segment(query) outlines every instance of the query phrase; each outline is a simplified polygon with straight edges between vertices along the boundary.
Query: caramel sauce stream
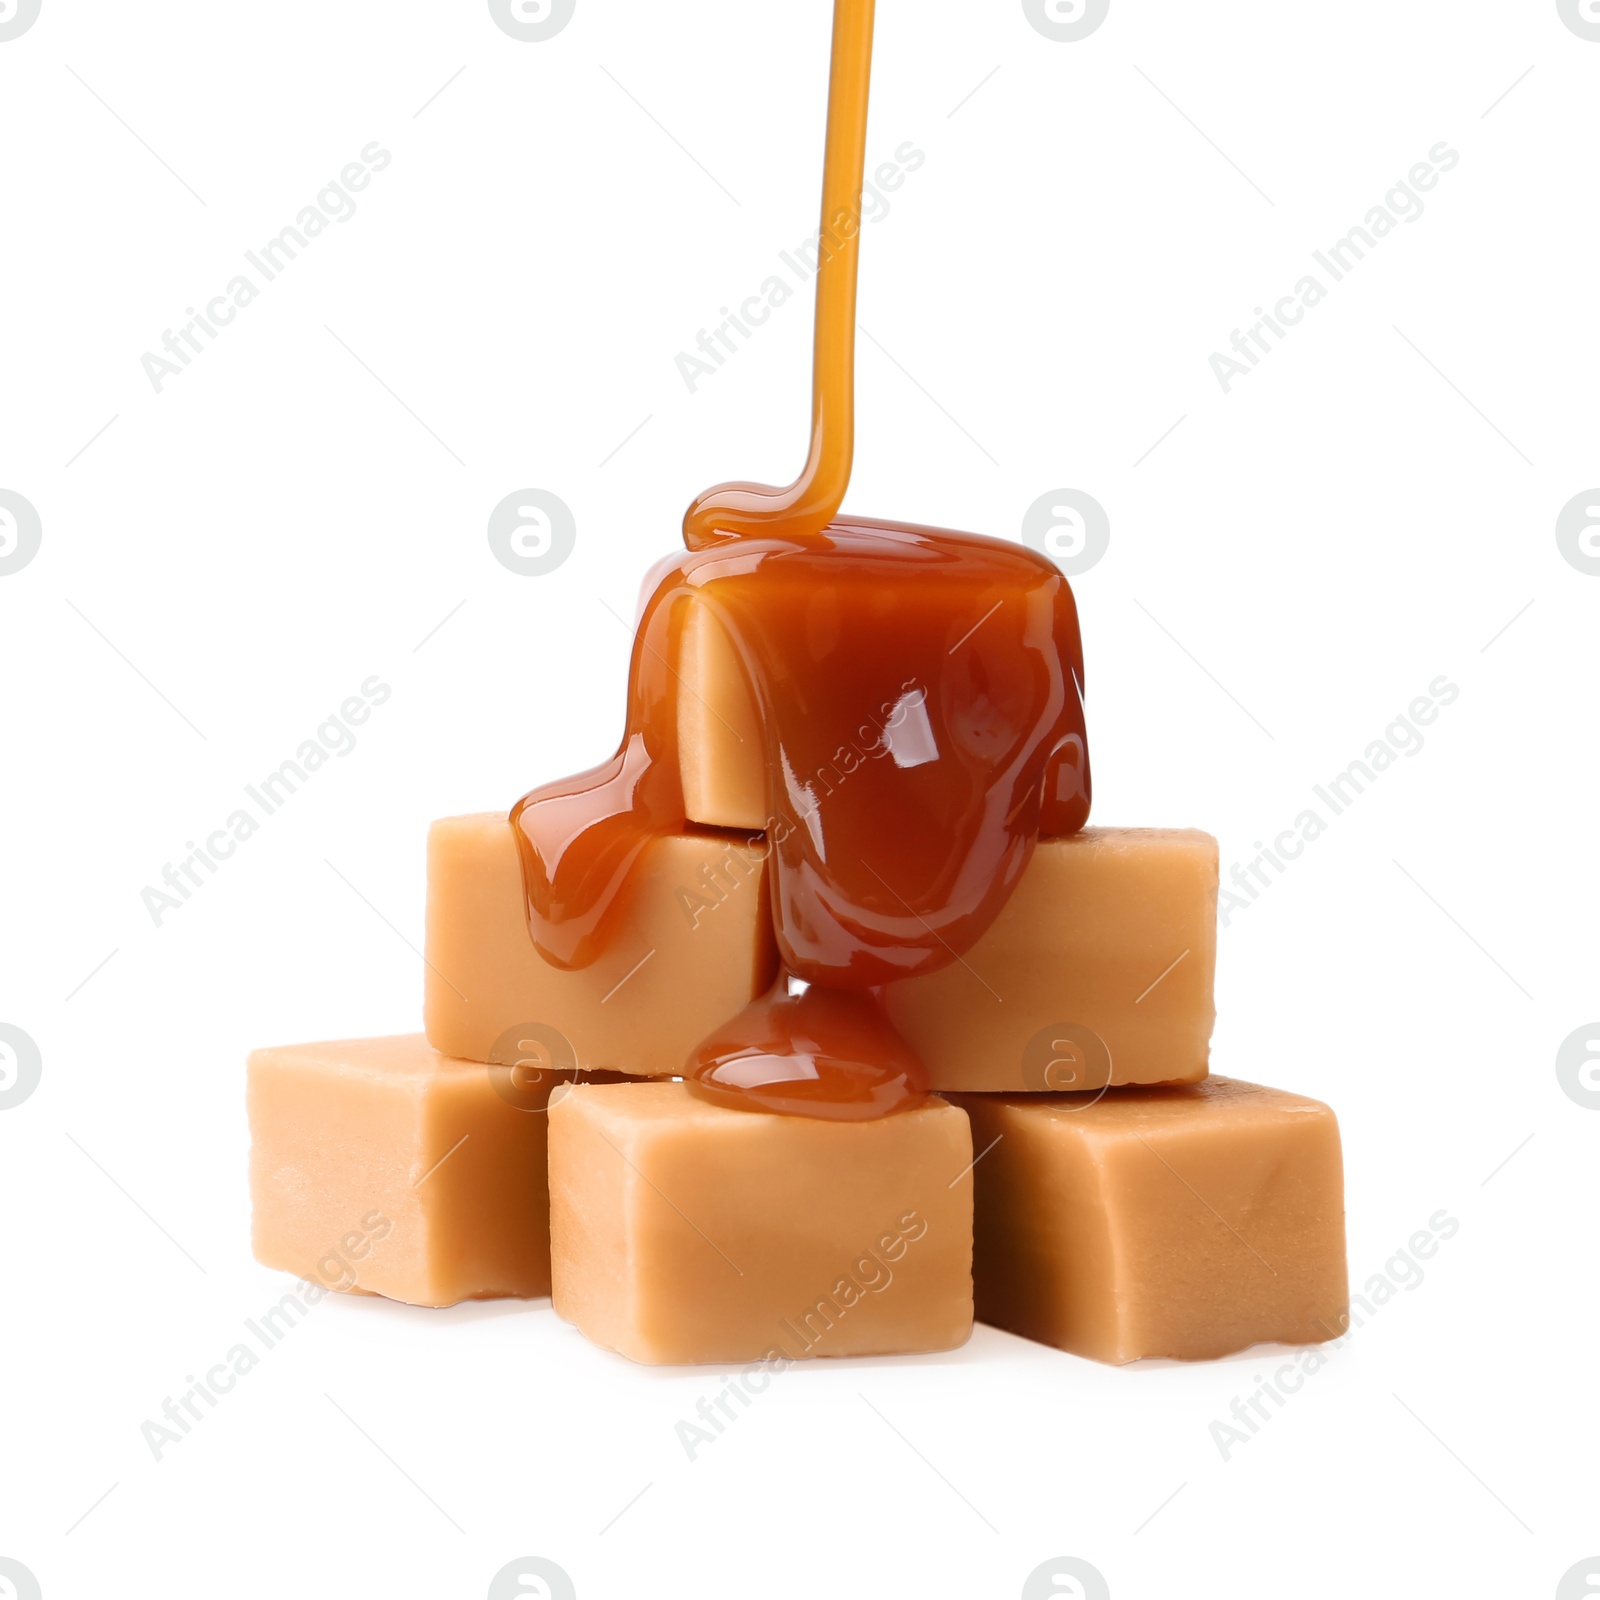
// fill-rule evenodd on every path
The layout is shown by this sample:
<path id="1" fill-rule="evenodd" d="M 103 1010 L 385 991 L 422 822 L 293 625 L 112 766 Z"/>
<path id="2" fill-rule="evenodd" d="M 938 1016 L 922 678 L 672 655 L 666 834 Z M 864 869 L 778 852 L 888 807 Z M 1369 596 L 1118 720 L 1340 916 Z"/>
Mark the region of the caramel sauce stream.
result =
<path id="1" fill-rule="evenodd" d="M 854 368 L 860 228 L 875 8 L 875 0 L 835 0 L 821 227 L 822 255 L 817 273 L 813 365 L 812 435 L 808 457 L 796 483 L 783 490 L 746 482 L 725 483 L 698 497 L 685 516 L 684 543 L 693 552 L 739 537 L 781 536 L 799 541 L 814 540 L 833 520 L 842 505 L 852 472 L 854 441 Z"/>

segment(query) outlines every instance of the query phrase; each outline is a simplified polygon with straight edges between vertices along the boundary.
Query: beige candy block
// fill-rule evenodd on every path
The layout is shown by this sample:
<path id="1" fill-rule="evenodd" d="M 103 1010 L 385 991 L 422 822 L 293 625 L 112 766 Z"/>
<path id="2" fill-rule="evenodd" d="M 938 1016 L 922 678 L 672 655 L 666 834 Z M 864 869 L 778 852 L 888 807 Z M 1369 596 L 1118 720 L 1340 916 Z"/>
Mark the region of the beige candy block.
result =
<path id="1" fill-rule="evenodd" d="M 679 647 L 678 741 L 686 815 L 700 824 L 750 831 L 766 830 L 765 745 L 759 712 L 731 637 L 707 604 L 691 603 L 686 609 Z"/>
<path id="2" fill-rule="evenodd" d="M 964 956 L 935 973 L 891 985 L 885 992 L 889 1016 L 929 1069 L 935 1091 L 1091 1090 L 1111 1084 L 1195 1081 L 1206 1076 L 1214 1019 L 1218 850 L 1216 839 L 1196 830 L 1096 828 L 1069 838 L 1040 841 L 1020 884 L 994 923 Z"/>
<path id="3" fill-rule="evenodd" d="M 442 1057 L 421 1034 L 256 1050 L 248 1060 L 254 1252 L 260 1262 L 322 1284 L 434 1307 L 476 1298 L 541 1296 L 550 1293 L 545 1104 L 558 1079 Z"/>
<path id="4" fill-rule="evenodd" d="M 847 1123 L 724 1108 L 697 1099 L 682 1082 L 574 1087 L 552 1105 L 550 1161 L 553 1299 L 556 1311 L 596 1343 L 648 1364 L 721 1363 L 944 1350 L 964 1343 L 971 1329 L 971 1142 L 966 1114 L 940 1099 L 878 1121 Z"/>
<path id="5" fill-rule="evenodd" d="M 1118 1364 L 1145 1357 L 1214 1358 L 1266 1341 L 1318 1343 L 1342 1333 L 1348 1306 L 1341 1145 L 1334 1113 L 1313 1099 L 1217 1076 L 1190 1087 L 1109 1089 L 1102 1095 L 962 1096 L 978 1151 L 993 1146 L 976 1167 L 975 1275 L 979 1319 L 1082 1356 Z"/>
<path id="6" fill-rule="evenodd" d="M 703 831 L 655 840 L 636 871 L 624 920 L 610 948 L 592 966 L 569 972 L 553 967 L 534 948 L 526 925 L 520 859 L 507 816 L 492 812 L 437 821 L 429 832 L 425 1024 L 430 1042 L 446 1054 L 479 1061 L 512 1059 L 513 1053 L 543 1053 L 549 1069 L 614 1070 L 641 1076 L 678 1074 L 691 1048 L 769 987 L 777 972 L 763 845 Z"/>

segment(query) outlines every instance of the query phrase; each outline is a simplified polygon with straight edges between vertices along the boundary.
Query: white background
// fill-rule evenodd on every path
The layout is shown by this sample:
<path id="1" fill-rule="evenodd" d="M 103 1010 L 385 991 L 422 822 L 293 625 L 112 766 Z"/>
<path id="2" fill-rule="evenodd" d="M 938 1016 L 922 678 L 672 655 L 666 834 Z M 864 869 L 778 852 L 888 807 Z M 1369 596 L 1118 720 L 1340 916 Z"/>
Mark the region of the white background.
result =
<path id="1" fill-rule="evenodd" d="M 798 1369 L 691 1464 L 673 1434 L 720 1373 L 642 1370 L 589 1347 L 541 1302 L 426 1311 L 331 1298 L 159 1464 L 139 1430 L 288 1286 L 249 1259 L 242 1059 L 251 1045 L 417 1028 L 425 825 L 603 758 L 617 736 L 635 592 L 695 492 L 728 476 L 788 481 L 804 450 L 811 307 L 797 298 L 692 396 L 673 359 L 815 227 L 829 8 L 736 0 L 586 0 L 552 41 L 516 43 L 476 5 L 45 4 L 37 24 L 0 48 L 0 483 L 39 509 L 42 551 L 0 586 L 4 837 L 0 1017 L 39 1043 L 42 1085 L 0 1120 L 0 1552 L 29 1566 L 46 1594 L 482 1596 L 504 1562 L 543 1554 L 588 1596 L 1014 1595 L 1047 1557 L 1092 1561 L 1116 1596 L 1552 1595 L 1570 1565 L 1595 1553 L 1595 1114 L 1561 1092 L 1556 1048 L 1596 1014 L 1595 629 L 1600 583 L 1561 558 L 1558 511 L 1597 480 L 1594 134 L 1600 55 L 1547 4 L 1114 4 L 1092 38 L 1051 43 L 1012 1 L 880 5 L 871 162 L 911 139 L 927 156 L 864 241 L 858 473 L 846 508 L 1014 537 L 1038 495 L 1068 485 L 1106 506 L 1111 551 L 1076 587 L 1086 632 L 1098 821 L 1203 826 L 1246 861 L 1442 673 L 1460 698 L 1221 938 L 1215 1068 L 1330 1100 L 1347 1141 L 1350 1268 L 1358 1288 L 1442 1208 L 1460 1231 L 1262 1432 L 1224 1462 L 1208 1428 L 1277 1356 L 1111 1370 L 982 1328 L 958 1354 Z M 359 737 L 158 929 L 139 896 L 373 673 L 394 689 Z M 158 396 L 139 361 L 375 139 L 394 159 L 334 225 Z M 1443 139 L 1460 165 L 1228 396 L 1207 361 Z M 514 577 L 489 552 L 488 512 L 522 486 L 558 493 L 578 519 L 576 552 L 551 576 Z"/>

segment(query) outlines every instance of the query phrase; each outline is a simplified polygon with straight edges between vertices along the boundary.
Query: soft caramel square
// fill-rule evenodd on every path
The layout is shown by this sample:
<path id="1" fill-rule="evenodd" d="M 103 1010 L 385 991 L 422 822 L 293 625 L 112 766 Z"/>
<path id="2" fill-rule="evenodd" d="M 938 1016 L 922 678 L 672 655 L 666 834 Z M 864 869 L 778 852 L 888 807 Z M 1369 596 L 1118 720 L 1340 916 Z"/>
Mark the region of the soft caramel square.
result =
<path id="1" fill-rule="evenodd" d="M 441 819 L 429 832 L 425 1026 L 431 1044 L 449 1055 L 480 1061 L 506 1061 L 519 1040 L 542 1039 L 550 1070 L 612 1070 L 638 1076 L 677 1075 L 691 1049 L 771 985 L 778 965 L 768 897 L 764 841 L 700 831 L 656 839 L 648 846 L 629 883 L 625 913 L 614 939 L 594 964 L 574 971 L 555 968 L 535 950 L 527 927 L 520 859 L 511 825 L 503 813 Z"/>
<path id="2" fill-rule="evenodd" d="M 1214 1018 L 1218 872 L 1217 840 L 1200 831 L 1094 827 L 1067 838 L 1040 841 L 1012 897 L 975 945 L 934 973 L 891 984 L 884 993 L 890 1018 L 929 1068 L 931 1086 L 938 1091 L 1081 1091 L 1122 1084 L 1190 1082 L 1206 1076 Z"/>
<path id="3" fill-rule="evenodd" d="M 972 1326 L 970 1138 L 966 1114 L 941 1100 L 871 1122 L 840 1122 L 726 1108 L 699 1100 L 683 1083 L 655 1082 L 606 1086 L 575 1085 L 551 1104 L 550 1163 L 553 1298 L 556 1311 L 596 1343 L 647 1364 L 736 1363 L 945 1350 L 965 1342 Z"/>
<path id="4" fill-rule="evenodd" d="M 248 1059 L 254 1252 L 260 1262 L 321 1284 L 433 1307 L 479 1298 L 543 1296 L 551 1290 L 546 1162 L 549 1095 L 561 1079 L 528 1062 L 492 1067 L 442 1056 L 420 1034 L 257 1050 Z"/>
<path id="5" fill-rule="evenodd" d="M 957 1098 L 971 1118 L 976 1150 L 975 1249 L 976 1304 L 980 1320 L 1079 1355 L 1115 1364 L 1146 1357 L 1198 1359 L 1222 1356 L 1260 1342 L 1318 1343 L 1341 1334 L 1348 1305 L 1341 1145 L 1334 1113 L 1314 1099 L 1214 1076 L 1190 1087 L 1110 1089 L 1099 1095 L 965 1095 Z"/>

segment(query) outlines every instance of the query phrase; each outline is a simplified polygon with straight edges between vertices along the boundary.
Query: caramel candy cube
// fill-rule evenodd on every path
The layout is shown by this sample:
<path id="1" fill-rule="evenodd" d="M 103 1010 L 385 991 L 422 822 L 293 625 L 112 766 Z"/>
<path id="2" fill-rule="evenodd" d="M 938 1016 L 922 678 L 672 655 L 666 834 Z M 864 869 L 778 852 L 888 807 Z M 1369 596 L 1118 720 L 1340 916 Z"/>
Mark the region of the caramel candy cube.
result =
<path id="1" fill-rule="evenodd" d="M 977 1151 L 975 1234 L 976 1304 L 981 1321 L 1101 1362 L 1122 1363 L 1146 1357 L 1213 1359 L 1261 1342 L 1318 1343 L 1342 1334 L 1348 1307 L 1341 1146 L 1334 1113 L 1314 1099 L 1214 1076 L 1191 1087 L 1110 1089 L 1101 1094 L 958 1097 L 970 1116 Z"/>
<path id="2" fill-rule="evenodd" d="M 751 831 L 766 831 L 765 737 L 760 715 L 732 638 L 707 603 L 689 603 L 679 637 L 678 744 L 686 816 L 703 825 Z"/>
<path id="3" fill-rule="evenodd" d="M 759 710 L 732 636 L 708 603 L 690 600 L 679 636 L 677 721 L 680 765 L 686 814 L 692 822 L 706 826 L 752 831 L 768 831 L 775 823 L 768 810 L 765 736 Z M 1050 763 L 1045 780 L 1045 832 L 1052 831 L 1051 823 L 1079 814 L 1073 796 L 1079 793 L 1084 755 L 1081 739 L 1075 756 L 1068 753 Z M 869 718 L 853 735 L 862 750 L 872 749 L 885 732 Z"/>
<path id="4" fill-rule="evenodd" d="M 1196 830 L 1094 828 L 1071 837 L 1040 841 L 1017 888 L 993 924 L 963 956 L 934 973 L 891 984 L 885 992 L 888 1015 L 928 1068 L 935 1091 L 1081 1091 L 1122 1084 L 1192 1082 L 1206 1077 L 1213 1024 L 1219 863 L 1217 840 Z"/>
<path id="5" fill-rule="evenodd" d="M 601 957 L 588 967 L 566 971 L 547 963 L 534 947 L 527 927 L 520 859 L 511 825 L 503 813 L 455 817 L 434 823 L 429 836 L 425 1025 L 430 1043 L 445 1054 L 477 1061 L 514 1060 L 520 1040 L 542 1039 L 549 1070 L 612 1070 L 638 1076 L 677 1075 L 693 1046 L 771 986 L 778 965 L 767 890 L 764 842 L 697 831 L 653 840 L 635 871 L 619 931 Z"/>
<path id="6" fill-rule="evenodd" d="M 248 1070 L 254 1253 L 259 1261 L 330 1288 L 363 1292 L 421 1305 L 442 1306 L 469 1299 L 543 1296 L 551 1290 L 546 1165 L 549 1094 L 560 1079 L 531 1067 L 491 1067 L 441 1056 L 419 1035 L 262 1049 L 250 1055 Z"/>
<path id="7" fill-rule="evenodd" d="M 843 1122 L 725 1108 L 699 1099 L 681 1082 L 572 1087 L 551 1104 L 550 1172 L 553 1299 L 557 1312 L 595 1342 L 644 1364 L 737 1363 L 946 1350 L 966 1342 L 972 1325 L 970 1133 L 965 1113 L 939 1099 L 877 1121 Z"/>

